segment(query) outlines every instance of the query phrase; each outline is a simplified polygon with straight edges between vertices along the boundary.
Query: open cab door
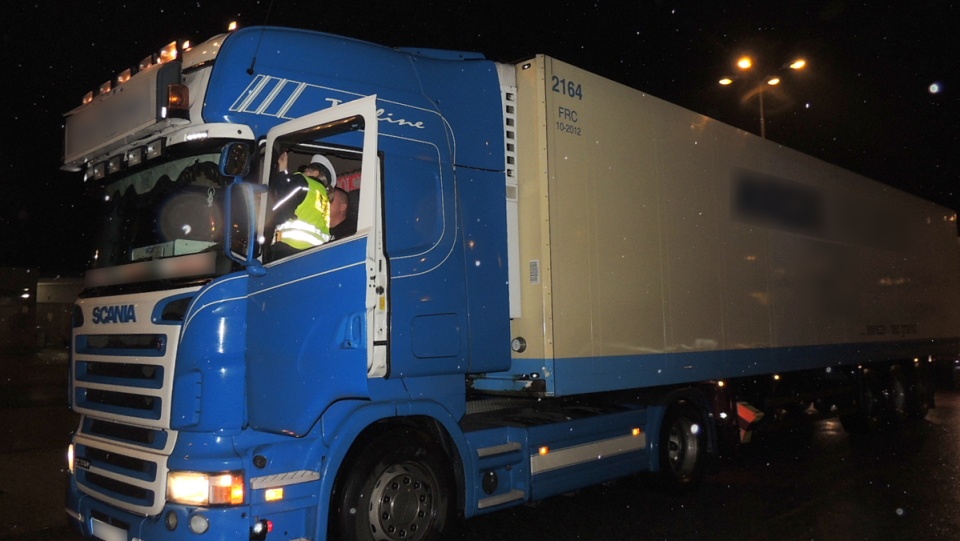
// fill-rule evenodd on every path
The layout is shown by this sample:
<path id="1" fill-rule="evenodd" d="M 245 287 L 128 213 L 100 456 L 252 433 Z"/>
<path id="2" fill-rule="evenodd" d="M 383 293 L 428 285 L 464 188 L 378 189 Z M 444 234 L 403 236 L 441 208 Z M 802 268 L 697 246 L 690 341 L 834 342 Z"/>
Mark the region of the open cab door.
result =
<path id="1" fill-rule="evenodd" d="M 250 422 L 254 428 L 299 436 L 308 432 L 324 409 L 337 400 L 369 397 L 367 379 L 387 376 L 388 369 L 387 348 L 388 271 L 384 253 L 376 96 L 370 96 L 317 112 L 274 127 L 267 135 L 262 182 L 269 188 L 259 210 L 259 234 L 263 247 L 264 276 L 251 278 L 248 304 L 247 363 Z M 291 223 L 300 220 L 316 225 L 307 242 L 290 242 Z M 341 214 L 332 210 L 331 198 L 348 201 L 348 219 L 357 223 L 343 231 Z M 297 170 L 313 165 L 322 172 L 309 183 L 296 177 Z M 319 222 L 318 217 L 327 212 L 328 223 Z"/>

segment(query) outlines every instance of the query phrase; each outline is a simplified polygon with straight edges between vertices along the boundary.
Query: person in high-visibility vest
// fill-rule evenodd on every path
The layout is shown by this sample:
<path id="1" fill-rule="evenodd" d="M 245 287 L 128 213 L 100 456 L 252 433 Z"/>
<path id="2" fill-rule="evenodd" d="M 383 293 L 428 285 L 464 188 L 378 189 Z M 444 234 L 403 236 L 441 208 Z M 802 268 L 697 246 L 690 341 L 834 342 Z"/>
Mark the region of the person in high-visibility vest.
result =
<path id="1" fill-rule="evenodd" d="M 291 175 L 286 172 L 288 161 L 287 153 L 283 152 L 278 159 L 279 173 L 270 184 L 274 199 L 272 210 L 277 224 L 274 237 L 274 248 L 285 255 L 289 250 L 284 249 L 281 244 L 298 251 L 320 245 L 330 240 L 330 199 L 322 173 L 318 168 L 308 166 L 302 171 Z"/>

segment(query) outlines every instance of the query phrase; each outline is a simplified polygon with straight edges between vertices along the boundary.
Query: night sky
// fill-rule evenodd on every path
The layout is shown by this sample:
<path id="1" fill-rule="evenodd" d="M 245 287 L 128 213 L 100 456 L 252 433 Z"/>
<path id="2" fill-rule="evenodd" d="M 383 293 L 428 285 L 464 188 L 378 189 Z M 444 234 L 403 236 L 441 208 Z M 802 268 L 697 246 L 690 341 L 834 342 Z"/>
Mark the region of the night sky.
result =
<path id="1" fill-rule="evenodd" d="M 771 71 L 799 55 L 808 60 L 808 70 L 786 75 L 777 94 L 766 95 L 767 138 L 954 209 L 960 208 L 960 79 L 955 35 L 960 31 L 960 3 L 928 0 L 880 3 L 832 1 L 777 2 L 707 1 L 552 1 L 543 9 L 521 0 L 380 1 L 342 0 L 337 2 L 284 0 L 236 1 L 37 1 L 6 3 L 2 23 L 4 81 L 0 112 L 4 133 L 0 151 L 0 267 L 33 267 L 45 275 L 81 275 L 87 219 L 81 213 L 81 175 L 61 172 L 63 114 L 80 104 L 83 95 L 173 40 L 199 42 L 226 29 L 227 24 L 293 26 L 344 35 L 388 45 L 477 51 L 496 61 L 513 62 L 541 52 L 751 132 L 759 133 L 759 108 L 756 100 L 741 101 L 743 86 L 721 87 L 716 81 L 730 73 L 739 54 L 752 53 L 761 64 L 760 71 Z"/>

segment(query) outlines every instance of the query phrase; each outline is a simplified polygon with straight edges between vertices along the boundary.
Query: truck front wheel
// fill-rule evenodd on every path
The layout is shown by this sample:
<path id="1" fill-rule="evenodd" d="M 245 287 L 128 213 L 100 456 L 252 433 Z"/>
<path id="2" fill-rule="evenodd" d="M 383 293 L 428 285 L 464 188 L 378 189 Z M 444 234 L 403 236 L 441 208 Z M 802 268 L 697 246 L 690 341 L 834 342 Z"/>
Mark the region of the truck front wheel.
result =
<path id="1" fill-rule="evenodd" d="M 707 449 L 706 429 L 699 409 L 686 400 L 680 400 L 671 404 L 667 410 L 660 430 L 659 441 L 659 470 L 658 475 L 659 485 L 665 490 L 671 492 L 682 492 L 694 487 L 699 483 L 703 476 Z"/>
<path id="2" fill-rule="evenodd" d="M 340 540 L 387 541 L 425 541 L 441 539 L 443 532 L 451 520 L 453 511 L 452 498 L 453 483 L 451 470 L 443 450 L 428 436 L 416 430 L 402 428 L 387 431 L 356 450 L 344 463 L 334 491 L 331 521 L 333 537 Z"/>

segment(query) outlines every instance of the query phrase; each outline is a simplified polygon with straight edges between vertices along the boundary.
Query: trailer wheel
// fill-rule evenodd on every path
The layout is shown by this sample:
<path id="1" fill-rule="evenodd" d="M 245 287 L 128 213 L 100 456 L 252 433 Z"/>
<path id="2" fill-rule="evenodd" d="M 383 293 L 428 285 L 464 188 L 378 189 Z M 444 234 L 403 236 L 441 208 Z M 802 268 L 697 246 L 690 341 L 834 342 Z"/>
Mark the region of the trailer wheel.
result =
<path id="1" fill-rule="evenodd" d="M 686 400 L 681 400 L 669 405 L 659 433 L 659 465 L 658 480 L 662 489 L 673 493 L 684 492 L 698 485 L 703 476 L 707 449 L 706 428 L 700 410 Z"/>
<path id="2" fill-rule="evenodd" d="M 428 541 L 442 539 L 445 528 L 452 521 L 454 480 L 444 450 L 425 434 L 412 429 L 393 429 L 382 434 L 357 450 L 344 463 L 333 493 L 331 515 L 331 535 L 334 539 L 365 541 Z"/>
<path id="3" fill-rule="evenodd" d="M 909 406 L 908 384 L 902 370 L 897 366 L 892 366 L 887 378 L 886 389 L 884 389 L 885 399 L 887 406 L 886 420 L 892 424 L 899 424 L 907 419 Z"/>
<path id="4" fill-rule="evenodd" d="M 907 415 L 912 419 L 923 419 L 935 403 L 933 390 L 933 385 L 928 371 L 920 367 L 914 369 L 911 374 L 907 405 Z"/>
<path id="5" fill-rule="evenodd" d="M 840 416 L 841 424 L 847 433 L 855 435 L 869 434 L 878 431 L 882 423 L 883 413 L 883 392 L 879 378 L 871 371 L 865 371 L 860 376 L 860 388 L 853 413 Z"/>

